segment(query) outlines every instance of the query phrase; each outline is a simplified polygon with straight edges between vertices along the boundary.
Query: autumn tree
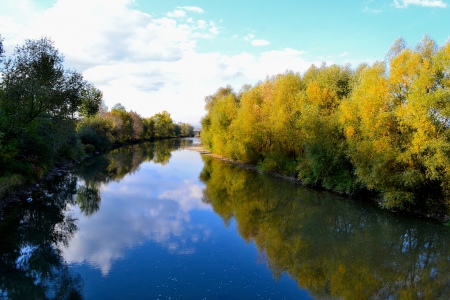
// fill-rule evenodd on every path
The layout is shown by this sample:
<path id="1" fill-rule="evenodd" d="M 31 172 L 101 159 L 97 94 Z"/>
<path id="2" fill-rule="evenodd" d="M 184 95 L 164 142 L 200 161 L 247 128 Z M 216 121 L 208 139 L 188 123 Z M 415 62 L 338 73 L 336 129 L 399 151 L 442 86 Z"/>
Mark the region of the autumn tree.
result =
<path id="1" fill-rule="evenodd" d="M 352 97 L 343 107 L 343 122 L 349 146 L 349 153 L 359 179 L 367 188 L 380 192 L 383 198 L 383 205 L 387 207 L 401 207 L 415 205 L 424 207 L 432 205 L 438 208 L 437 199 L 446 199 L 448 195 L 449 161 L 448 152 L 450 139 L 447 121 L 450 117 L 450 112 L 448 108 L 449 80 L 448 70 L 449 66 L 448 53 L 449 43 L 440 48 L 426 35 L 415 49 L 405 46 L 402 41 L 397 41 L 389 52 L 385 62 L 379 62 L 365 69 L 361 75 L 360 82 Z"/>
<path id="2" fill-rule="evenodd" d="M 133 131 L 132 136 L 133 140 L 137 140 L 141 139 L 142 135 L 143 135 L 144 127 L 142 120 L 142 119 L 136 112 L 132 111 L 130 111 L 129 114 L 132 120 Z"/>
<path id="3" fill-rule="evenodd" d="M 162 111 L 162 112 L 155 114 L 152 118 L 154 122 L 154 127 L 155 137 L 158 138 L 164 138 L 172 136 L 173 132 L 172 131 L 172 125 L 173 121 L 170 115 L 167 111 Z"/>
<path id="4" fill-rule="evenodd" d="M 133 134 L 133 120 L 130 114 L 126 110 L 124 106 L 120 103 L 118 103 L 112 107 L 110 114 L 114 124 L 116 138 L 118 142 L 123 143 L 132 140 Z"/>

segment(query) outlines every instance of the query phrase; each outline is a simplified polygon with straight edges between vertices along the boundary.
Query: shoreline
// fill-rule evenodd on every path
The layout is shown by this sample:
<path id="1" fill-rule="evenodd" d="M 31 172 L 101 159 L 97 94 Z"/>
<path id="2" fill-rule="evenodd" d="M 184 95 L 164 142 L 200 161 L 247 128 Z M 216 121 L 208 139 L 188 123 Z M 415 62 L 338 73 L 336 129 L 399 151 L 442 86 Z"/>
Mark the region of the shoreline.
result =
<path id="1" fill-rule="evenodd" d="M 307 185 L 303 185 L 301 181 L 294 177 L 286 176 L 278 173 L 270 172 L 264 172 L 258 169 L 256 165 L 249 164 L 233 160 L 211 152 L 203 147 L 204 146 L 200 144 L 196 144 L 187 148 L 188 150 L 195 151 L 203 155 L 210 156 L 214 158 L 237 166 L 246 169 L 255 171 L 259 173 L 264 174 L 278 178 L 291 181 L 300 184 L 305 187 L 309 187 Z M 410 210 L 406 209 L 402 210 L 389 210 L 390 212 L 398 214 L 406 214 L 420 219 L 424 219 L 436 221 L 445 226 L 450 226 L 450 215 L 441 214 L 437 213 L 426 213 L 418 211 Z M 381 202 L 381 200 L 375 197 L 362 198 L 358 197 L 354 197 L 342 194 L 328 190 L 323 188 L 319 188 L 322 190 L 337 194 L 349 198 L 357 200 L 374 202 L 379 205 Z M 314 188 L 313 186 L 308 188 Z M 382 208 L 379 209 L 388 210 Z"/>
<path id="2" fill-rule="evenodd" d="M 53 178 L 57 177 L 62 176 L 72 171 L 75 165 L 81 162 L 87 156 L 84 156 L 77 159 L 63 163 L 58 163 L 51 169 L 40 179 L 33 183 L 20 186 L 17 187 L 17 189 L 0 201 L 0 222 L 3 218 L 3 212 L 4 208 L 14 203 L 18 203 L 31 196 L 35 193 L 40 190 L 44 187 L 46 183 L 50 182 Z"/>
<path id="3" fill-rule="evenodd" d="M 118 143 L 114 144 L 109 148 L 103 151 L 95 151 L 78 157 L 72 160 L 63 162 L 57 162 L 50 170 L 46 172 L 44 176 L 33 183 L 28 183 L 19 185 L 15 187 L 13 191 L 9 192 L 4 198 L 0 198 L 0 220 L 2 220 L 2 212 L 3 208 L 13 203 L 22 201 L 24 199 L 31 196 L 34 193 L 41 189 L 43 185 L 57 176 L 61 176 L 71 171 L 75 165 L 80 163 L 86 158 L 105 153 L 115 149 L 130 145 L 133 145 L 145 142 L 152 142 L 158 140 L 171 139 L 177 137 L 166 137 L 166 138 L 146 140 L 141 140 L 132 142 L 124 143 Z"/>

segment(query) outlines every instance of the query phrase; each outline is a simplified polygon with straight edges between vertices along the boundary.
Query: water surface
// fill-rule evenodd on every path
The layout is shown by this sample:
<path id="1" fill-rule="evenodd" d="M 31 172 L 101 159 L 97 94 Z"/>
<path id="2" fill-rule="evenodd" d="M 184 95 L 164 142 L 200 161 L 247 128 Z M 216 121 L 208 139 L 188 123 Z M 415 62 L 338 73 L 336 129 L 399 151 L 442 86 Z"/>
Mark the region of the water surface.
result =
<path id="1" fill-rule="evenodd" d="M 0 298 L 11 299 L 446 299 L 450 293 L 450 230 L 444 226 L 380 210 L 373 205 L 302 187 L 296 184 L 240 168 L 185 149 L 193 140 L 168 140 L 125 147 L 85 160 L 73 173 L 58 178 L 35 197 L 32 203 L 23 202 L 5 209 L 0 226 L 1 241 L 0 250 Z"/>

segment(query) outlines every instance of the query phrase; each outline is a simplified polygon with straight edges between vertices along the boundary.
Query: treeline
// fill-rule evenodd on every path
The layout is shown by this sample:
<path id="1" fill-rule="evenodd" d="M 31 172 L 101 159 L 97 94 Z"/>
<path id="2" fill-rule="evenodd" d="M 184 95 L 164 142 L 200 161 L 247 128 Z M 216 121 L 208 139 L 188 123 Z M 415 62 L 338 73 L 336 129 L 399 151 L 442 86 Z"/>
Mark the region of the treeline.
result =
<path id="1" fill-rule="evenodd" d="M 187 123 L 174 123 L 168 112 L 164 111 L 148 118 L 143 118 L 134 111 L 127 112 L 124 106 L 120 104 L 116 104 L 109 112 L 104 106 L 97 114 L 91 116 L 85 117 L 77 122 L 77 135 L 84 146 L 84 152 L 89 153 L 95 151 L 103 151 L 112 147 L 110 146 L 137 142 L 140 141 L 176 137 L 185 137 L 194 136 L 194 130 L 193 126 Z"/>
<path id="2" fill-rule="evenodd" d="M 237 93 L 228 86 L 205 98 L 207 113 L 202 120 L 202 142 L 209 150 L 227 157 L 258 165 L 264 171 L 272 171 L 295 177 L 307 184 L 351 195 L 365 190 L 378 194 L 385 208 L 410 208 L 448 213 L 450 201 L 450 41 L 440 47 L 426 35 L 414 48 L 407 46 L 403 39 L 396 40 L 383 61 L 371 64 L 363 64 L 354 69 L 349 66 L 312 66 L 302 75 L 290 72 L 271 77 L 253 86 L 246 85 Z"/>
<path id="3" fill-rule="evenodd" d="M 10 57 L 5 58 L 1 35 L 0 38 L 0 199 L 19 186 L 41 178 L 56 163 L 73 159 L 97 151 L 104 151 L 115 145 L 170 137 L 193 136 L 193 126 L 186 123 L 174 123 L 168 112 L 164 111 L 149 118 L 143 118 L 133 111 L 127 111 L 123 105 L 117 103 L 109 112 L 103 103 L 101 91 L 83 79 L 82 74 L 74 70 L 63 68 L 64 56 L 54 47 L 54 43 L 49 38 L 42 38 L 38 40 L 27 40 L 23 46 L 17 46 Z"/>

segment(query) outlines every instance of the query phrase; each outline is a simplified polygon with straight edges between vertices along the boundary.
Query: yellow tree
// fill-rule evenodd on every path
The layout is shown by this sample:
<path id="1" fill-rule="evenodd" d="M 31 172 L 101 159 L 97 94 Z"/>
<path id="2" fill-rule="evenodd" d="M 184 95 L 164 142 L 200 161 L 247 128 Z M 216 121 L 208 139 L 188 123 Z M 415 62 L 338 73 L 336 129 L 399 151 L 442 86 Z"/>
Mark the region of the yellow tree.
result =
<path id="1" fill-rule="evenodd" d="M 380 192 L 383 198 L 383 205 L 387 207 L 403 207 L 407 203 L 429 206 L 437 198 L 441 198 L 446 192 L 448 184 L 448 154 L 450 149 L 447 120 L 450 116 L 448 105 L 449 86 L 448 77 L 448 44 L 439 49 L 429 37 L 425 36 L 415 49 L 405 47 L 401 40 L 396 41 L 389 53 L 385 63 L 377 63 L 362 71 L 359 82 L 351 98 L 342 105 L 340 117 L 349 145 L 349 154 L 355 166 L 359 180 L 368 188 Z"/>
<path id="2" fill-rule="evenodd" d="M 325 188 L 349 194 L 356 192 L 359 187 L 353 174 L 353 168 L 346 154 L 347 142 L 339 124 L 339 120 L 336 112 L 342 101 L 350 94 L 352 87 L 353 73 L 348 66 L 344 67 L 334 65 L 327 67 L 323 65 L 320 69 L 312 68 L 305 74 L 303 80 L 307 88 L 297 96 L 300 107 L 301 115 L 296 122 L 304 141 L 304 151 L 299 161 L 299 179 L 308 184 L 321 185 Z"/>

